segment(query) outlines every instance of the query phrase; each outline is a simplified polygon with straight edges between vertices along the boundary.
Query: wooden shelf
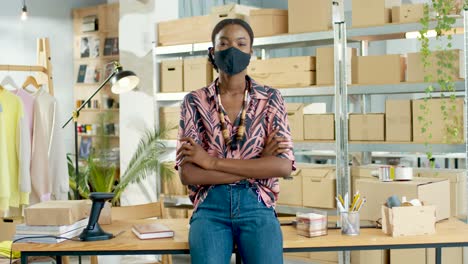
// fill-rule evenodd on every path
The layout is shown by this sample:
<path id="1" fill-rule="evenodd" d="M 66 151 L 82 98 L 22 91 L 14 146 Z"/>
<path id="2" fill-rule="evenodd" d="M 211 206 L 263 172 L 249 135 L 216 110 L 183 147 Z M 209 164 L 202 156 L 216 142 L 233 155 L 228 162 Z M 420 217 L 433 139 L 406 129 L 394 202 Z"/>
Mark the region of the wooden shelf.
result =
<path id="1" fill-rule="evenodd" d="M 91 113 L 108 112 L 119 112 L 119 109 L 117 108 L 113 108 L 111 109 L 83 109 L 79 112 L 82 113 Z"/>
<path id="2" fill-rule="evenodd" d="M 98 135 L 92 135 L 82 134 L 78 134 L 79 137 L 98 137 L 113 138 L 117 138 L 121 137 L 117 135 L 106 135 L 102 136 Z"/>
<path id="3" fill-rule="evenodd" d="M 90 62 L 94 62 L 111 61 L 118 61 L 120 56 L 118 55 L 110 55 L 106 56 L 100 56 L 92 58 L 84 57 L 86 58 L 74 58 L 75 62 L 81 63 Z"/>

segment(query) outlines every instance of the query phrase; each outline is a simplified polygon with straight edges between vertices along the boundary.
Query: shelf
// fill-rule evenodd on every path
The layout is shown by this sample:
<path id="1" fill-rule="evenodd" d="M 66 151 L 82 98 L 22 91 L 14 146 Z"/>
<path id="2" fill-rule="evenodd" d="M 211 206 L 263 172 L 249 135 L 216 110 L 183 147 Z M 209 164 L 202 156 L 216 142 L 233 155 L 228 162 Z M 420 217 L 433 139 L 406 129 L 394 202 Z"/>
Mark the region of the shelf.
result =
<path id="1" fill-rule="evenodd" d="M 348 39 L 353 40 L 378 40 L 401 39 L 405 39 L 405 33 L 408 32 L 420 31 L 423 28 L 419 22 L 413 23 L 392 23 L 384 25 L 376 26 L 361 28 L 347 28 L 347 35 Z M 463 21 L 462 17 L 458 17 L 454 26 L 456 28 L 463 28 Z M 435 28 L 436 24 L 435 22 L 430 22 L 429 27 L 431 29 Z"/>
<path id="2" fill-rule="evenodd" d="M 119 55 L 110 55 L 108 56 L 100 56 L 92 58 L 75 58 L 74 61 L 79 63 L 92 62 L 110 61 L 118 61 L 119 59 Z"/>
<path id="3" fill-rule="evenodd" d="M 403 143 L 381 142 L 349 142 L 348 147 L 349 152 L 377 152 L 381 151 L 390 152 L 409 152 L 424 153 L 428 150 L 423 143 Z M 300 142 L 294 142 L 294 148 L 296 151 L 307 150 L 335 150 L 336 146 L 335 142 L 326 142 L 302 141 Z M 432 144 L 432 153 L 465 153 L 465 144 Z"/>
<path id="4" fill-rule="evenodd" d="M 277 48 L 300 47 L 304 47 L 314 45 L 322 45 L 333 44 L 333 31 L 324 31 L 322 32 L 317 32 L 294 34 L 288 34 L 264 37 L 255 37 L 253 45 L 254 48 Z M 186 44 L 167 46 L 159 46 L 155 48 L 155 55 L 173 55 L 178 54 L 183 55 L 184 53 L 201 52 L 205 52 L 212 46 L 212 42 L 205 42 L 201 43 Z"/>
<path id="5" fill-rule="evenodd" d="M 373 85 L 348 85 L 348 95 L 360 95 L 383 94 L 402 94 L 421 93 L 425 93 L 425 89 L 429 86 L 429 83 L 411 83 L 404 82 L 397 84 Z M 295 88 L 286 88 L 278 89 L 284 97 L 294 97 L 317 96 L 334 96 L 334 86 L 311 86 L 309 87 Z M 176 93 L 158 93 L 155 97 L 157 101 L 181 101 L 188 92 L 180 92 Z M 456 91 L 463 92 L 465 88 L 464 81 L 455 81 L 455 87 Z M 436 89 L 435 92 L 440 92 L 440 89 Z"/>
<path id="6" fill-rule="evenodd" d="M 91 113 L 108 112 L 117 112 L 120 110 L 118 109 L 83 109 L 79 112 L 82 113 Z"/>
<path id="7" fill-rule="evenodd" d="M 349 142 L 349 151 L 352 152 L 402 152 L 425 153 L 427 150 L 426 146 L 422 143 L 404 143 L 382 142 Z M 295 151 L 306 151 L 310 150 L 317 151 L 334 151 L 336 146 L 335 142 L 331 141 L 299 141 L 301 142 L 294 141 L 294 147 Z M 432 153 L 465 153 L 465 144 L 432 144 Z M 168 148 L 176 148 L 177 140 L 161 140 Z M 324 155 L 330 155 L 330 152 L 325 152 Z"/>
<path id="8" fill-rule="evenodd" d="M 102 136 L 98 135 L 90 135 L 82 134 L 78 134 L 79 137 L 98 137 L 113 138 L 119 138 L 119 136 L 115 135 L 106 135 Z"/>
<path id="9" fill-rule="evenodd" d="M 372 158 L 401 158 L 405 157 L 412 158 L 425 158 L 427 157 L 425 153 L 405 153 L 399 152 L 377 151 L 372 151 Z M 318 157 L 322 157 L 331 159 L 335 159 L 336 155 L 335 150 L 304 150 L 300 151 L 295 151 L 295 155 L 311 156 Z M 462 159 L 466 158 L 464 153 L 444 153 L 442 154 L 433 154 L 432 156 L 435 158 Z"/>
<path id="10" fill-rule="evenodd" d="M 297 34 L 288 34 L 264 37 L 258 37 L 254 39 L 253 48 L 279 48 L 302 47 L 333 44 L 334 35 L 332 30 L 328 31 L 303 33 Z M 348 39 L 352 41 L 371 40 L 405 39 L 405 32 L 419 31 L 422 27 L 418 21 L 417 23 L 397 23 L 361 28 L 348 28 L 347 33 Z M 205 42 L 203 43 L 197 43 L 155 47 L 154 55 L 182 55 L 190 54 L 194 52 L 206 52 L 208 48 L 212 46 L 212 42 Z M 462 18 L 458 18 L 454 26 L 458 28 L 463 28 L 463 22 Z M 430 22 L 430 28 L 434 28 L 436 23 Z"/>

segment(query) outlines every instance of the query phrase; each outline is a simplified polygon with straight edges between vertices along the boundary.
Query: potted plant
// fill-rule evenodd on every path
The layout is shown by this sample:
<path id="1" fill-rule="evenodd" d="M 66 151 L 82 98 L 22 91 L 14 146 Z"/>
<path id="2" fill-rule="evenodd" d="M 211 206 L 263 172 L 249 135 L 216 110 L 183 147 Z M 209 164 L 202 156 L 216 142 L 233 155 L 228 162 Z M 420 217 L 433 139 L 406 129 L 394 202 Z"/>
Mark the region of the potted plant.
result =
<path id="1" fill-rule="evenodd" d="M 152 129 L 146 131 L 139 143 L 124 173 L 122 173 L 119 180 L 116 179 L 116 166 L 105 162 L 98 154 L 94 153 L 89 156 L 87 160 L 86 165 L 80 172 L 80 176 L 76 178 L 73 160 L 68 156 L 68 164 L 70 179 L 70 187 L 73 191 L 71 199 L 88 198 L 90 192 L 111 192 L 115 194 L 112 203 L 118 206 L 120 196 L 127 186 L 132 183 L 137 183 L 153 173 L 158 172 L 165 175 L 170 175 L 170 170 L 161 163 L 161 155 L 166 151 L 166 147 L 161 139 L 166 134 L 165 130 Z"/>

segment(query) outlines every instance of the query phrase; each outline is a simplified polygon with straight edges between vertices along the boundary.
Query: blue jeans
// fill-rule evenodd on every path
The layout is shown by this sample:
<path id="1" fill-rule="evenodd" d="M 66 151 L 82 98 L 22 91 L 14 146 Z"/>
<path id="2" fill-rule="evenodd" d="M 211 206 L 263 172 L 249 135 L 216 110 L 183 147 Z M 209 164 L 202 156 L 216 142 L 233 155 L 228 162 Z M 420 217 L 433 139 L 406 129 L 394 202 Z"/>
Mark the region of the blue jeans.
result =
<path id="1" fill-rule="evenodd" d="M 256 187 L 244 182 L 244 184 L 232 185 L 217 185 L 212 188 L 203 202 L 199 204 L 190 221 L 189 241 L 191 258 L 191 263 L 198 264 L 229 264 L 235 244 L 242 258 L 242 262 L 246 264 L 270 264 L 283 263 L 283 240 L 279 222 L 273 208 L 269 208 L 259 199 Z"/>

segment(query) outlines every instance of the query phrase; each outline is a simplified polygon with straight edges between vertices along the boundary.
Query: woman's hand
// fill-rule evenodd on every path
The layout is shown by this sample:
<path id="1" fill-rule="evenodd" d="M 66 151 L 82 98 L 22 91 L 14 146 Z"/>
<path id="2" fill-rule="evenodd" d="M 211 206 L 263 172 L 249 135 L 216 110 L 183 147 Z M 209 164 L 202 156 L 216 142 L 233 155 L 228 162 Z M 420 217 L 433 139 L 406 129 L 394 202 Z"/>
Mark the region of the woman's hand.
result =
<path id="1" fill-rule="evenodd" d="M 177 151 L 177 160 L 181 159 L 182 161 L 180 165 L 181 166 L 189 162 L 197 165 L 206 170 L 214 170 L 216 162 L 216 158 L 211 156 L 198 144 L 191 138 L 186 137 L 179 140 L 183 142 L 181 146 Z"/>
<path id="2" fill-rule="evenodd" d="M 273 156 L 286 152 L 290 149 L 290 145 L 286 137 L 281 137 L 275 135 L 279 132 L 279 129 L 275 129 L 268 137 L 265 144 L 265 147 L 262 152 L 262 157 Z"/>

